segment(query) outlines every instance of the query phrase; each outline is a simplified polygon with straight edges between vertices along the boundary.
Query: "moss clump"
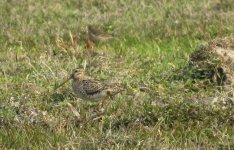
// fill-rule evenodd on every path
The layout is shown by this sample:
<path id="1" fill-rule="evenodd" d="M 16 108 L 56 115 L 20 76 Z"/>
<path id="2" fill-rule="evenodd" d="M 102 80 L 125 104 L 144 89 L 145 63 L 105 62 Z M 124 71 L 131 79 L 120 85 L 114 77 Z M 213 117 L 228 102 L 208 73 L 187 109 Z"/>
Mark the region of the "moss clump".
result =
<path id="1" fill-rule="evenodd" d="M 221 62 L 220 58 L 216 56 L 216 54 L 212 51 L 213 49 L 212 47 L 213 43 L 211 42 L 206 45 L 201 45 L 197 46 L 194 52 L 190 55 L 188 64 L 184 67 L 176 70 L 174 76 L 172 77 L 176 80 L 186 80 L 191 79 L 195 81 L 198 80 L 205 80 L 209 81 L 208 83 L 215 83 L 218 85 L 223 85 L 224 81 L 226 81 L 226 76 L 221 66 Z M 203 83 L 207 83 L 208 82 L 201 82 Z"/>

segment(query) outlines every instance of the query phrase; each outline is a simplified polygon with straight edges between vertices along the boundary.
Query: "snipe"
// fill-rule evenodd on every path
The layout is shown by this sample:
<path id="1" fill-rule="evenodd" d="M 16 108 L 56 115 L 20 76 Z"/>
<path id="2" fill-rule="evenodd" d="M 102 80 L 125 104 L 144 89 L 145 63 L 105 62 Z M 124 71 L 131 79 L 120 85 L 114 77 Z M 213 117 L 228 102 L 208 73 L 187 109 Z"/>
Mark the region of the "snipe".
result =
<path id="1" fill-rule="evenodd" d="M 75 69 L 69 77 L 58 86 L 55 89 L 55 90 L 62 86 L 63 85 L 68 81 L 71 79 L 73 80 L 72 84 L 72 88 L 75 93 L 76 93 L 77 97 L 82 99 L 85 100 L 93 101 L 104 100 L 108 98 L 113 98 L 113 96 L 124 90 L 120 84 L 116 83 L 107 83 L 97 80 L 93 79 L 90 77 L 85 75 L 85 73 L 83 69 Z"/>

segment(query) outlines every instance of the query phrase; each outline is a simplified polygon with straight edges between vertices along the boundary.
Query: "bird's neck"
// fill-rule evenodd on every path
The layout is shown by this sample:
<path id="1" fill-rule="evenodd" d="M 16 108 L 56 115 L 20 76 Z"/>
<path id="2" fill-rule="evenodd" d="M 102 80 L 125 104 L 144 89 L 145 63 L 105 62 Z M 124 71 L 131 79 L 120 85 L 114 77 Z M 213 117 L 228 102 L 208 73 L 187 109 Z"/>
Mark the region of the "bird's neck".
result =
<path id="1" fill-rule="evenodd" d="M 79 76 L 72 79 L 75 81 L 81 81 L 86 79 L 86 77 L 84 76 Z"/>

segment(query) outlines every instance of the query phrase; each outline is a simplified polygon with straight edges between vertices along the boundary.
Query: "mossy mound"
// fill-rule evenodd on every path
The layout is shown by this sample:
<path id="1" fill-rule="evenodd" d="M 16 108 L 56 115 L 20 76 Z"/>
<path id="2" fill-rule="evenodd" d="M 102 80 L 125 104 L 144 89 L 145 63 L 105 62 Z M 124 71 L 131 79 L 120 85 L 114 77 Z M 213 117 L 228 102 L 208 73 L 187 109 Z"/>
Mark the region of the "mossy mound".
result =
<path id="1" fill-rule="evenodd" d="M 234 74 L 234 39 L 232 38 L 228 38 L 224 39 L 219 39 L 197 46 L 197 47 L 194 52 L 190 55 L 188 64 L 186 66 L 175 71 L 174 79 L 180 80 L 184 80 L 191 79 L 195 81 L 198 80 L 205 80 L 209 82 L 210 83 L 220 86 L 229 85 L 233 85 Z"/>

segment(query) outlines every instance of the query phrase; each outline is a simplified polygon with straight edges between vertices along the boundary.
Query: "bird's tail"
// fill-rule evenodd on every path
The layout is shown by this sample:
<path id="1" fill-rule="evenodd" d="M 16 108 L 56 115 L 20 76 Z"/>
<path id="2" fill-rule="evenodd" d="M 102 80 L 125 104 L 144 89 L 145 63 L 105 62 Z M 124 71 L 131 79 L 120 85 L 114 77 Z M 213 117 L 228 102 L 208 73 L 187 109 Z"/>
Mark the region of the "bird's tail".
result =
<path id="1" fill-rule="evenodd" d="M 111 97 L 115 95 L 124 91 L 125 90 L 124 86 L 118 83 L 113 84 L 109 85 L 109 87 L 107 91 L 107 94 Z"/>

